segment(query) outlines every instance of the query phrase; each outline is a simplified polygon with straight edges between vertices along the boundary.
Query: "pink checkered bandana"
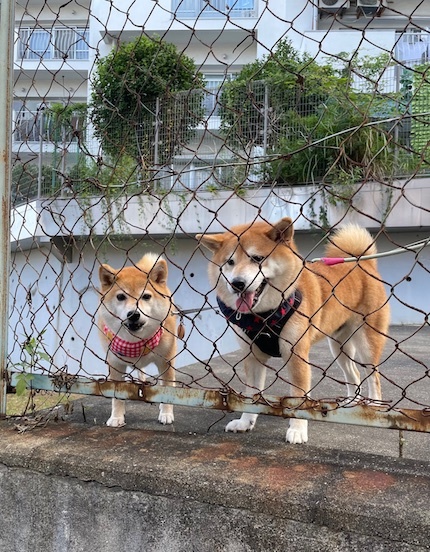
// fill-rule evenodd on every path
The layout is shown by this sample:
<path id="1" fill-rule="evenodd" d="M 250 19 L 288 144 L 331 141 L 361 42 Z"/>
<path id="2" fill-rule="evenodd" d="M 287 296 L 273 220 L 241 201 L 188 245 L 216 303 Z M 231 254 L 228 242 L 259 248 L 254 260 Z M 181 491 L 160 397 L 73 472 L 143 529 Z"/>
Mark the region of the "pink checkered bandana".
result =
<path id="1" fill-rule="evenodd" d="M 104 326 L 103 331 L 110 341 L 110 350 L 115 354 L 130 358 L 137 358 L 149 354 L 153 349 L 159 345 L 163 333 L 163 329 L 161 326 L 154 335 L 150 338 L 135 342 L 131 342 L 124 340 L 115 334 L 106 326 Z"/>

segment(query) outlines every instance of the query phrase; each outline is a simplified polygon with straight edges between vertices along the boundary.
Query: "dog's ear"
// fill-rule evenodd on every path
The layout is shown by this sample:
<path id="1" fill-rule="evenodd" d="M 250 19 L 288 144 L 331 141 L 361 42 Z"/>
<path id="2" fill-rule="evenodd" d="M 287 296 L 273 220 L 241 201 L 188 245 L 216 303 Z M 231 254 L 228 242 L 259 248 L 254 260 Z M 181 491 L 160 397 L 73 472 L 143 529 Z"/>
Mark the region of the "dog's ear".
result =
<path id="1" fill-rule="evenodd" d="M 290 243 L 293 237 L 294 233 L 293 222 L 290 217 L 284 217 L 276 223 L 272 225 L 271 229 L 267 233 L 267 235 L 272 241 Z"/>
<path id="2" fill-rule="evenodd" d="M 165 259 L 160 258 L 151 269 L 149 273 L 149 277 L 154 283 L 161 284 L 166 284 L 167 282 L 168 270 L 167 263 Z"/>
<path id="3" fill-rule="evenodd" d="M 102 289 L 106 289 L 111 288 L 116 279 L 117 271 L 107 264 L 102 264 L 99 269 L 99 277 L 102 287 Z"/>
<path id="4" fill-rule="evenodd" d="M 224 241 L 224 234 L 198 234 L 194 237 L 199 241 L 199 245 L 203 245 L 204 246 L 211 251 L 215 253 L 220 249 Z"/>

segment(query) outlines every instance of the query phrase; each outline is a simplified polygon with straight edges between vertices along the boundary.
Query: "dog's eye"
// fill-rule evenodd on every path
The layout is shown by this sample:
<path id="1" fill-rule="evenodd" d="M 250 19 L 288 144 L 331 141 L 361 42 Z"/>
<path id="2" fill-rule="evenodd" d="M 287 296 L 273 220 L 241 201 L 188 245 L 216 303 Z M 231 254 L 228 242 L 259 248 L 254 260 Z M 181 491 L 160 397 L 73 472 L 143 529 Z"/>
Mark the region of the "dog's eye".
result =
<path id="1" fill-rule="evenodd" d="M 116 295 L 118 301 L 125 301 L 126 299 L 126 295 L 122 293 L 118 293 L 117 296 Z"/>
<path id="2" fill-rule="evenodd" d="M 252 255 L 251 257 L 252 261 L 259 264 L 263 262 L 265 259 L 265 257 L 264 256 Z"/>
<path id="3" fill-rule="evenodd" d="M 149 301 L 151 298 L 151 294 L 149 293 L 144 293 L 143 295 L 142 293 L 141 299 L 145 301 Z"/>
<path id="4" fill-rule="evenodd" d="M 234 260 L 231 258 L 227 260 L 226 263 L 227 265 L 232 266 L 235 264 Z"/>

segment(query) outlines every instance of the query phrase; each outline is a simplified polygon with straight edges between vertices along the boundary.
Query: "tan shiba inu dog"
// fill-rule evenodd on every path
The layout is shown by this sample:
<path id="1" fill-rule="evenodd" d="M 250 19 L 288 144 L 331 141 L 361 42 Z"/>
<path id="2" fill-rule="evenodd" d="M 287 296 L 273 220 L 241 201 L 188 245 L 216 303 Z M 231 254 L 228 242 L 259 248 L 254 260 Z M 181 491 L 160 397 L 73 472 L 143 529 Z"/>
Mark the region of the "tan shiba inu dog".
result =
<path id="1" fill-rule="evenodd" d="M 171 311 L 172 305 L 171 294 L 167 286 L 167 262 L 155 254 L 147 254 L 135 265 L 117 270 L 104 263 L 100 268 L 99 273 L 102 293 L 98 322 L 109 368 L 109 380 L 123 380 L 127 366 L 137 367 L 140 381 L 146 381 L 143 369 L 152 362 L 157 366 L 161 383 L 174 385 L 175 380 L 174 361 L 176 353 L 176 322 Z M 112 411 L 107 426 L 119 427 L 125 424 L 125 401 L 113 398 L 112 403 Z M 159 422 L 163 424 L 172 424 L 174 420 L 172 405 L 160 404 Z"/>
<path id="2" fill-rule="evenodd" d="M 363 397 L 362 381 L 354 360 L 358 359 L 366 371 L 369 390 L 368 399 L 381 401 L 381 390 L 378 369 L 389 323 L 389 308 L 385 291 L 374 259 L 328 266 L 322 262 L 304 263 L 296 250 L 292 220 L 287 217 L 272 225 L 266 222 L 256 222 L 233 227 L 223 234 L 199 235 L 195 237 L 214 254 L 209 269 L 210 280 L 216 291 L 220 308 L 239 337 L 245 360 L 246 395 L 251 396 L 264 390 L 266 374 L 265 364 L 271 356 L 280 356 L 286 364 L 292 397 L 306 397 L 311 389 L 311 369 L 309 363 L 309 352 L 312 344 L 325 337 L 329 338 L 330 349 L 345 375 L 349 397 L 356 398 Z M 372 238 L 366 230 L 355 225 L 349 225 L 337 231 L 331 239 L 326 249 L 326 257 L 357 257 L 376 253 Z M 307 441 L 307 421 L 291 418 L 285 439 L 291 443 L 303 443 Z M 226 426 L 226 431 L 241 432 L 252 430 L 258 415 L 245 413 L 239 419 L 232 421 Z"/>

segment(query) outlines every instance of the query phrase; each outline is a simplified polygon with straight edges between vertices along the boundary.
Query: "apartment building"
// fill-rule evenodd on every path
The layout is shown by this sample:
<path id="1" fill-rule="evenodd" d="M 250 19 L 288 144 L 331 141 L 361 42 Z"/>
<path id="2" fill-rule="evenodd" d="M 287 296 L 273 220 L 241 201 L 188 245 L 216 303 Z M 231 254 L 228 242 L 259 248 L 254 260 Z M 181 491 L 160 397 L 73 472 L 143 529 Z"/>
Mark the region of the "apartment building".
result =
<path id="1" fill-rule="evenodd" d="M 297 50 L 309 52 L 313 56 L 334 56 L 342 52 L 367 54 L 372 55 L 382 52 L 391 53 L 398 61 L 428 60 L 430 9 L 426 3 L 413 0 L 293 0 L 287 2 L 274 2 L 263 0 L 211 0 L 160 0 L 143 4 L 134 2 L 114 2 L 109 4 L 102 0 L 94 0 L 91 8 L 95 16 L 92 30 L 99 39 L 98 43 L 102 55 L 110 50 L 115 39 L 128 40 L 141 32 L 160 36 L 191 56 L 211 82 L 222 82 L 226 74 L 234 74 L 246 64 L 271 53 L 280 39 L 289 38 Z"/>
<path id="2" fill-rule="evenodd" d="M 428 56 L 427 49 L 418 43 L 427 44 L 430 10 L 426 3 L 415 0 L 292 0 L 288 2 L 272 2 L 264 0 L 211 0 L 160 0 L 142 5 L 132 2 L 108 4 L 102 0 L 95 0 L 92 4 L 92 10 L 96 16 L 93 28 L 103 37 L 108 51 L 112 40 L 121 36 L 121 40 L 126 40 L 140 32 L 161 36 L 195 59 L 198 66 L 207 74 L 219 75 L 240 70 L 243 64 L 270 53 L 280 39 L 288 37 L 297 49 L 320 55 L 336 55 L 341 51 L 353 53 L 358 49 L 373 54 L 379 51 L 393 52 L 398 59 Z"/>
<path id="3" fill-rule="evenodd" d="M 424 2 L 393 0 L 292 0 L 287 3 L 262 0 L 211 0 L 163 0 L 143 2 L 108 2 L 101 0 L 63 3 L 57 0 L 18 1 L 16 10 L 14 113 L 14 154 L 23 162 L 39 160 L 40 154 L 67 149 L 67 166 L 74 165 L 73 153 L 77 151 L 76 141 L 70 136 L 53 139 L 53 135 L 43 122 L 43 109 L 54 104 L 68 105 L 86 103 L 91 87 L 90 77 L 96 59 L 107 55 L 118 41 L 128 41 L 142 33 L 163 38 L 194 59 L 207 82 L 206 111 L 208 115 L 206 139 L 198 138 L 201 159 L 208 162 L 219 151 L 217 107 L 218 91 L 226 80 L 234 77 L 244 65 L 273 52 L 279 39 L 289 38 L 296 49 L 320 59 L 336 56 L 340 51 L 365 55 L 375 55 L 382 52 L 388 53 L 401 64 L 415 64 L 430 59 L 430 11 Z M 193 163 L 186 162 L 187 185 L 196 188 L 203 178 L 193 180 Z"/>
<path id="4" fill-rule="evenodd" d="M 279 40 L 288 38 L 299 52 L 305 52 L 322 62 L 326 59 L 334 60 L 342 51 L 348 55 L 372 56 L 385 53 L 402 67 L 427 61 L 429 57 L 430 35 L 428 31 L 430 24 L 430 10 L 424 3 L 417 0 L 348 0 L 291 0 L 287 2 L 268 2 L 264 0 L 238 0 L 231 2 L 224 0 L 160 0 L 143 4 L 134 2 L 109 4 L 101 0 L 92 2 L 93 21 L 91 28 L 92 44 L 96 44 L 101 55 L 106 55 L 118 40 L 127 41 L 143 32 L 150 36 L 158 36 L 176 45 L 177 49 L 193 58 L 206 79 L 207 87 L 208 117 L 203 130 L 185 154 L 176 157 L 174 173 L 182 173 L 180 185 L 195 189 L 205 182 L 211 182 L 210 175 L 215 159 L 220 160 L 220 150 L 217 131 L 220 123 L 216 107 L 219 91 L 225 81 L 234 78 L 243 66 L 274 51 Z M 388 91 L 399 87 L 400 72 L 392 65 L 387 72 L 386 81 L 391 80 Z M 189 152 L 199 144 L 199 156 L 194 156 Z M 171 185 L 175 187 L 178 179 L 172 179 Z"/>
<path id="5" fill-rule="evenodd" d="M 45 153 L 53 152 L 53 141 L 45 138 L 42 151 L 40 148 L 41 134 L 41 121 L 44 109 L 54 104 L 68 105 L 87 101 L 88 76 L 90 72 L 89 49 L 89 40 L 90 0 L 80 2 L 72 1 L 65 4 L 59 0 L 51 0 L 47 2 L 40 0 L 33 0 L 30 2 L 20 1 L 16 3 L 15 55 L 14 74 L 13 129 L 13 154 L 22 162 L 37 161 L 41 151 Z"/>

